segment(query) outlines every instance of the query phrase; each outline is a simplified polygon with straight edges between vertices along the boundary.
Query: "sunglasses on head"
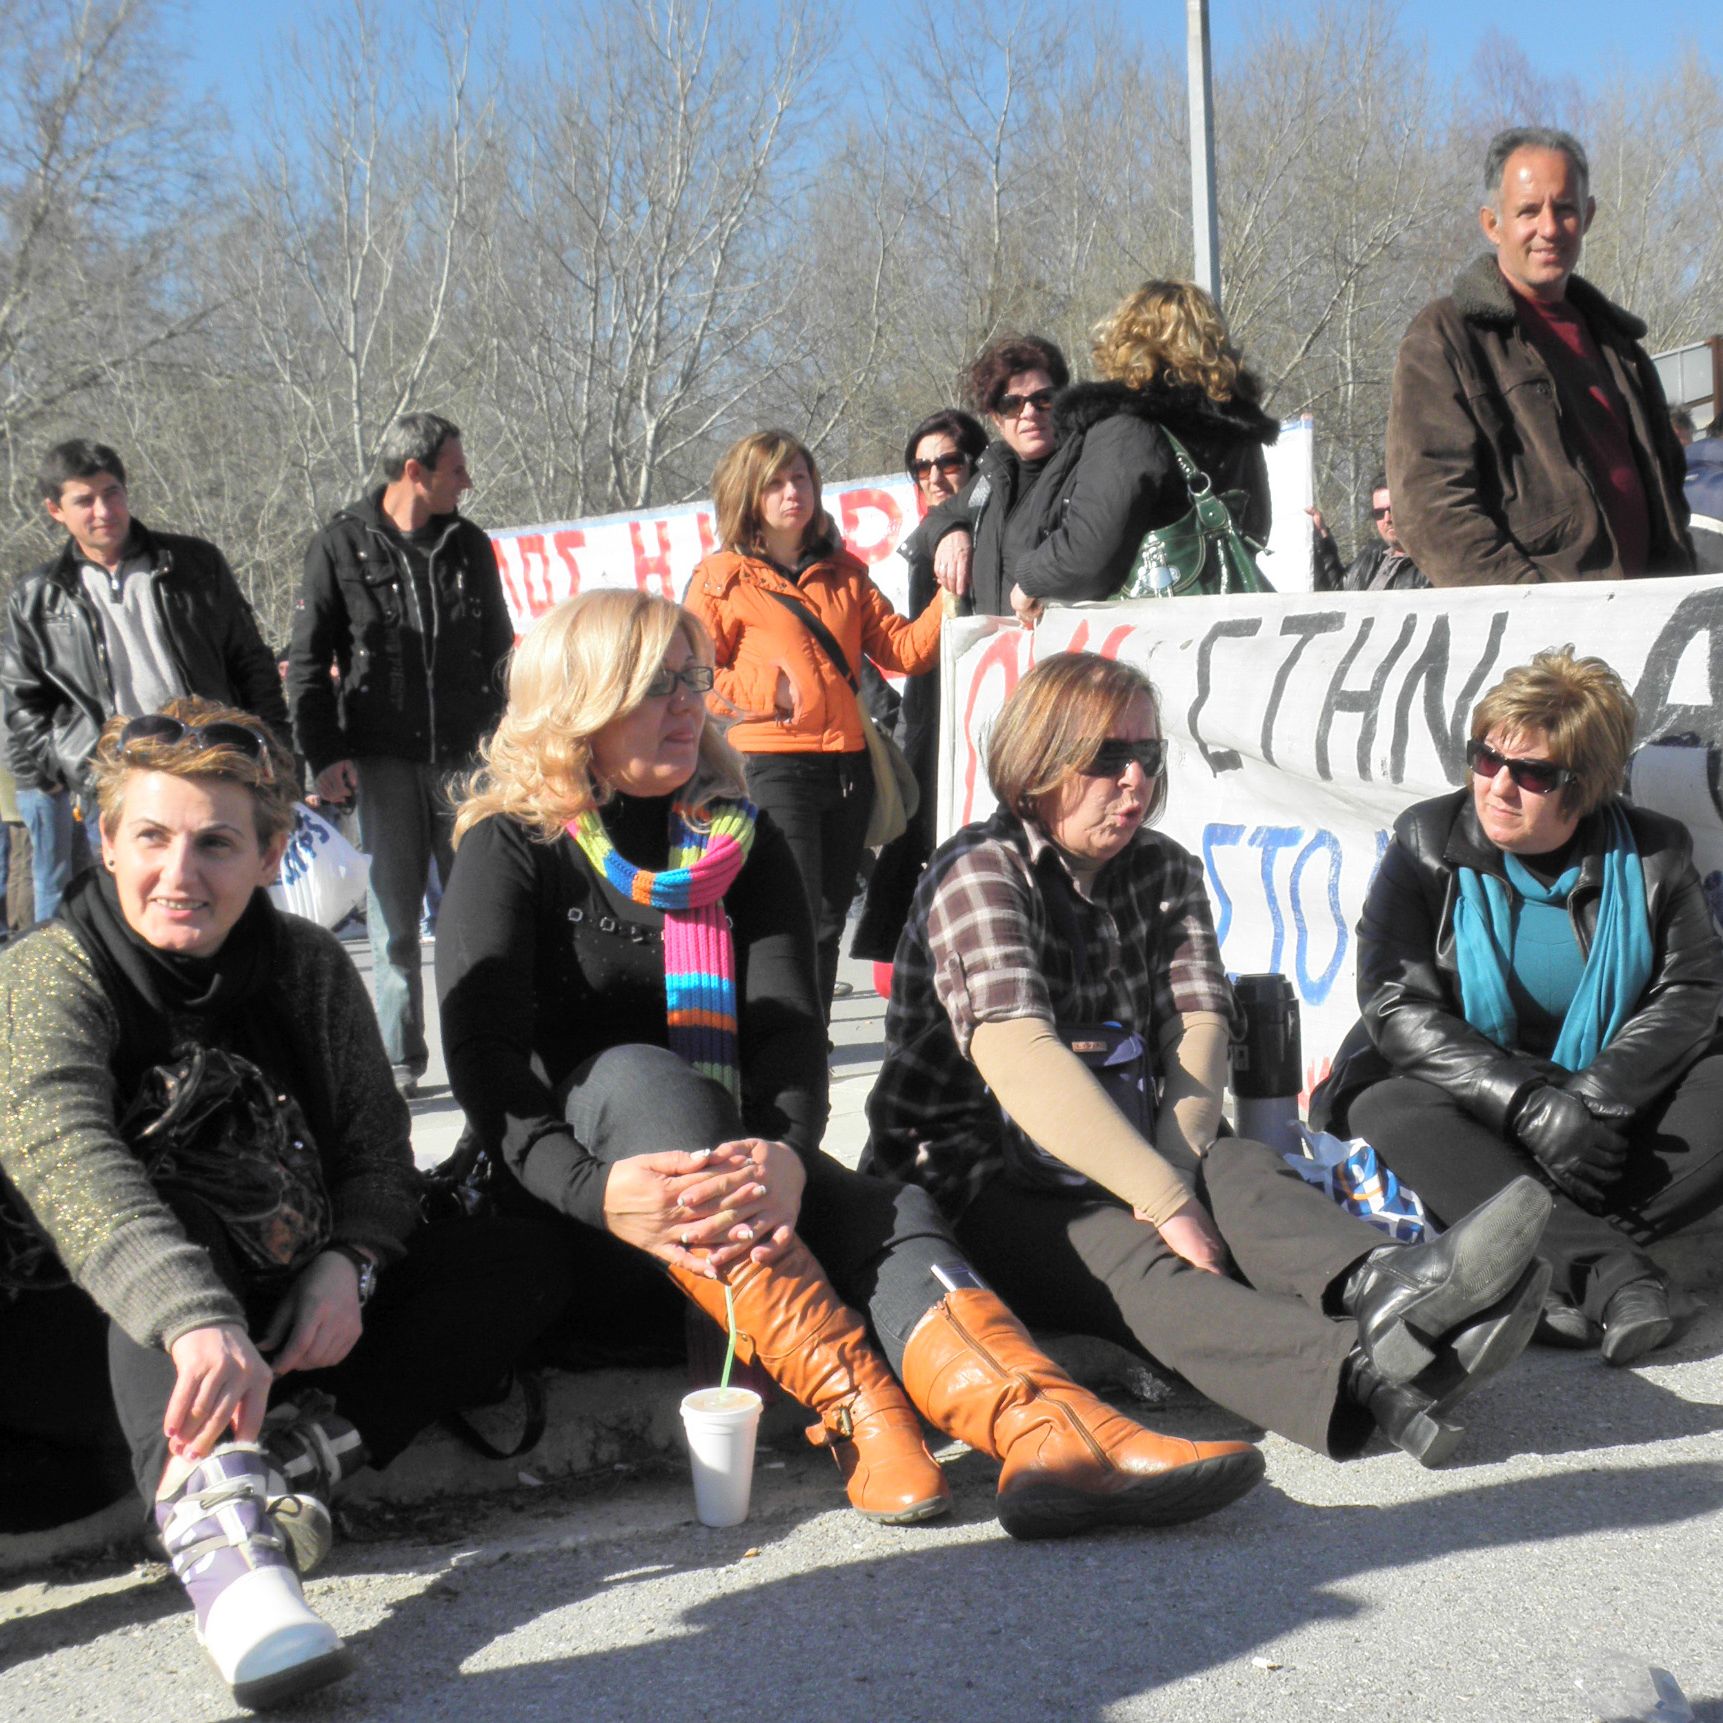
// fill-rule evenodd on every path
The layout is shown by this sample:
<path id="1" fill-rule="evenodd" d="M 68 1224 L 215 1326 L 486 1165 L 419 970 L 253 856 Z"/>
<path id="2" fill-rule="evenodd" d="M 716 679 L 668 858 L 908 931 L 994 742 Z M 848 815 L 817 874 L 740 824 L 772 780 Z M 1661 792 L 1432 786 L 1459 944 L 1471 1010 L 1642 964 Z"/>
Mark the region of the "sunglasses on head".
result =
<path id="1" fill-rule="evenodd" d="M 1165 741 L 1159 737 L 1138 742 L 1109 737 L 1099 745 L 1088 764 L 1079 768 L 1081 775 L 1098 778 L 1118 778 L 1132 762 L 1139 766 L 1146 777 L 1158 777 L 1163 770 L 1165 761 Z"/>
<path id="2" fill-rule="evenodd" d="M 147 714 L 131 719 L 118 736 L 121 754 L 138 745 L 174 746 L 187 739 L 206 748 L 224 747 L 234 749 L 262 768 L 266 781 L 273 781 L 274 771 L 267 739 L 261 732 L 235 722 L 219 721 L 201 726 L 189 725 L 167 714 Z"/>
<path id="3" fill-rule="evenodd" d="M 1471 771 L 1489 780 L 1505 767 L 1517 788 L 1538 795 L 1545 795 L 1577 781 L 1577 774 L 1571 769 L 1550 762 L 1507 757 L 1483 741 L 1473 740 L 1467 743 L 1466 755 Z"/>
<path id="4" fill-rule="evenodd" d="M 935 469 L 948 476 L 953 476 L 966 470 L 969 464 L 969 457 L 960 452 L 953 451 L 924 459 L 915 459 L 910 462 L 909 470 L 913 478 L 918 482 L 928 477 Z"/>
<path id="5" fill-rule="evenodd" d="M 1044 412 L 1051 408 L 1056 392 L 1051 388 L 1038 390 L 1028 394 L 1006 393 L 1000 397 L 995 411 L 1002 417 L 1011 418 L 1019 417 L 1025 409 L 1032 408 L 1039 412 Z"/>
<path id="6" fill-rule="evenodd" d="M 663 668 L 647 686 L 646 695 L 650 698 L 665 698 L 671 696 L 679 684 L 695 694 L 705 693 L 714 687 L 715 675 L 713 667 L 705 665 L 691 665 L 678 670 Z"/>

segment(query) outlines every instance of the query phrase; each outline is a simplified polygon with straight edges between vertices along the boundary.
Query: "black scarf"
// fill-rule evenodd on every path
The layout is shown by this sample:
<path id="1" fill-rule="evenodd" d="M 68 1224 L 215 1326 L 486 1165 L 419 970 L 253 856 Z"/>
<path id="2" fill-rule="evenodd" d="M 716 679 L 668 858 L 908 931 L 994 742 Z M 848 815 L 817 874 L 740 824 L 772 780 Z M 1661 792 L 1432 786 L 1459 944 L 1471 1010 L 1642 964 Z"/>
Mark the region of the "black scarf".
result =
<path id="1" fill-rule="evenodd" d="M 113 879 L 100 866 L 76 879 L 66 892 L 58 913 L 85 949 L 121 1024 L 115 1071 L 122 1115 L 149 1069 L 172 1059 L 188 1044 L 219 1045 L 255 1063 L 275 1085 L 298 1100 L 318 1141 L 328 1141 L 334 1120 L 325 1075 L 307 1055 L 295 1015 L 275 984 L 278 914 L 264 890 L 258 889 L 214 956 L 202 957 L 158 950 L 125 921 Z"/>

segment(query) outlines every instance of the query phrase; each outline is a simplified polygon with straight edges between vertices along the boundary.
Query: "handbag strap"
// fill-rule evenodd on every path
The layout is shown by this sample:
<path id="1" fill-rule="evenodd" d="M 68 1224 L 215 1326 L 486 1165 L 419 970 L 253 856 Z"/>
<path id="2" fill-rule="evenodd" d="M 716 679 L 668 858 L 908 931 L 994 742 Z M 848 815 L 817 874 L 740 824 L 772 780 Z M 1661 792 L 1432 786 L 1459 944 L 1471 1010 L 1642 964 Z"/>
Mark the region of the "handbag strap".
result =
<path id="1" fill-rule="evenodd" d="M 839 643 L 822 621 L 801 601 L 775 588 L 764 588 L 768 595 L 800 619 L 850 687 L 853 693 L 859 694 L 859 684 Z"/>
<path id="2" fill-rule="evenodd" d="M 1159 428 L 1171 448 L 1176 462 L 1193 501 L 1212 492 L 1212 480 L 1196 463 L 1182 442 L 1163 424 Z M 1200 490 L 1196 481 L 1201 480 Z"/>

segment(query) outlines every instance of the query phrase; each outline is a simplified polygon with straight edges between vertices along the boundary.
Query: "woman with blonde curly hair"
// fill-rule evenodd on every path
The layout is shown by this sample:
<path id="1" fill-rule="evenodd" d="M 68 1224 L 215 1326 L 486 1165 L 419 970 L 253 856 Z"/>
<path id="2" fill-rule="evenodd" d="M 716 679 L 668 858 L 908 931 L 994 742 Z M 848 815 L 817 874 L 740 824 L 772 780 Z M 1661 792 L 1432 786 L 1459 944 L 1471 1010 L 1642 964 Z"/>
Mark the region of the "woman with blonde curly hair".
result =
<path id="1" fill-rule="evenodd" d="M 917 1413 L 1002 1462 L 999 1517 L 1013 1536 L 1054 1537 L 1104 1523 L 1162 1523 L 1210 1512 L 1249 1489 L 1263 1469 L 1244 1445 L 1171 1442 L 1121 1417 L 1060 1373 L 970 1269 L 926 1192 L 853 1173 L 819 1150 L 829 1101 L 826 1044 L 809 915 L 789 847 L 770 816 L 743 797 L 740 761 L 706 711 L 715 658 L 709 633 L 689 611 L 639 592 L 598 591 L 575 598 L 542 619 L 514 655 L 507 709 L 456 824 L 461 848 L 440 919 L 437 970 L 450 1081 L 479 1139 L 506 1167 L 503 1204 L 562 1214 L 580 1288 L 574 1302 L 598 1342 L 636 1335 L 684 1294 L 721 1325 L 732 1305 L 740 1347 L 819 1417 L 810 1438 L 832 1450 L 857 1510 L 887 1523 L 912 1523 L 947 1511 L 951 1493 L 924 1445 Z"/>
<path id="2" fill-rule="evenodd" d="M 1137 288 L 1095 326 L 1092 356 L 1099 381 L 1071 385 L 1053 402 L 1053 452 L 1025 503 L 1011 518 L 1004 544 L 1005 575 L 1016 615 L 1032 623 L 1045 603 L 1106 599 L 1120 591 L 1146 534 L 1178 520 L 1190 508 L 1190 492 L 1165 433 L 1175 436 L 1228 504 L 1239 531 L 1259 544 L 1266 541 L 1272 519 L 1264 447 L 1275 442 L 1279 426 L 1260 406 L 1261 385 L 1242 363 L 1211 296 L 1191 282 L 1152 280 Z"/>

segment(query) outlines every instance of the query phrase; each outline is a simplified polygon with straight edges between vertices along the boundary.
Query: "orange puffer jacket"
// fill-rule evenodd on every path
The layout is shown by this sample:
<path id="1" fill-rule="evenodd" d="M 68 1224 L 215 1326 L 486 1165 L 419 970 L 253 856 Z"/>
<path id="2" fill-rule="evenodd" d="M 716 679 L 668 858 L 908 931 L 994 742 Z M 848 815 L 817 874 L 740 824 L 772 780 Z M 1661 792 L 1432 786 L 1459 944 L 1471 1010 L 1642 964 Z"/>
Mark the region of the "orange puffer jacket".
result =
<path id="1" fill-rule="evenodd" d="M 855 694 L 804 624 L 770 593 L 783 591 L 818 616 L 843 649 L 857 674 L 864 655 L 884 670 L 916 675 L 934 666 L 943 611 L 939 592 L 913 622 L 897 615 L 860 560 L 840 547 L 807 564 L 793 579 L 762 559 L 725 551 L 706 558 L 696 568 L 685 597 L 685 606 L 703 621 L 716 643 L 717 678 L 711 701 L 714 711 L 734 721 L 727 739 L 745 753 L 854 753 L 865 747 Z M 781 670 L 793 689 L 793 715 L 780 716 L 775 692 Z"/>

